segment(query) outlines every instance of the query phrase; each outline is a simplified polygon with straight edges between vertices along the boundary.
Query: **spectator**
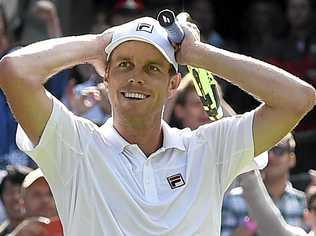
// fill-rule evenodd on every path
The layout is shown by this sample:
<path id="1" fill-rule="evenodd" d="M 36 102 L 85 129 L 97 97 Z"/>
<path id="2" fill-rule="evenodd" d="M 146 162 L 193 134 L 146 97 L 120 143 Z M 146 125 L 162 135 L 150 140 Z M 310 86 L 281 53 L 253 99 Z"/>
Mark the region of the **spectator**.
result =
<path id="1" fill-rule="evenodd" d="M 199 126 L 210 122 L 208 115 L 203 109 L 203 105 L 195 90 L 191 75 L 192 74 L 187 74 L 182 80 L 178 89 L 175 99 L 174 104 L 170 105 L 172 109 L 170 118 L 169 123 L 171 127 L 176 127 L 182 129 L 188 127 L 193 130 L 199 127 Z"/>
<path id="2" fill-rule="evenodd" d="M 7 215 L 7 219 L 0 225 L 0 236 L 3 236 L 11 232 L 24 218 L 25 214 L 25 210 L 23 206 L 23 200 L 21 194 L 21 187 L 25 177 L 31 170 L 29 168 L 21 166 L 8 166 L 6 170 L 6 175 L 2 180 L 0 184 L 0 197 L 3 203 Z"/>
<path id="3" fill-rule="evenodd" d="M 51 192 L 50 188 L 40 169 L 36 169 L 28 174 L 25 178 L 22 185 L 22 194 L 24 202 L 26 213 L 26 217 L 37 217 L 42 216 L 50 218 L 57 216 L 57 212 L 54 199 Z"/>
<path id="4" fill-rule="evenodd" d="M 303 218 L 303 214 L 305 206 L 305 198 L 304 193 L 293 188 L 289 180 L 289 170 L 295 166 L 295 143 L 293 135 L 289 134 L 284 138 L 275 146 L 269 150 L 269 162 L 267 166 L 263 171 L 263 175 L 264 183 L 272 199 L 280 211 L 286 222 L 291 225 L 300 227 L 304 227 Z M 222 236 L 230 236 L 234 233 L 242 231 L 241 229 L 249 226 L 248 213 L 247 205 L 242 195 L 242 188 L 239 187 L 231 190 L 227 195 L 224 200 L 222 214 Z"/>
<path id="5" fill-rule="evenodd" d="M 83 117 L 92 121 L 99 126 L 103 124 L 111 115 L 111 108 L 107 94 L 107 90 L 106 86 L 102 82 L 102 78 L 99 76 L 91 65 L 81 65 L 77 67 L 78 73 L 73 73 L 74 77 L 78 76 L 83 77 L 85 81 L 76 85 L 75 84 L 79 79 L 73 77 L 67 87 L 65 95 L 62 100 L 65 105 L 75 114 L 79 116 Z"/>

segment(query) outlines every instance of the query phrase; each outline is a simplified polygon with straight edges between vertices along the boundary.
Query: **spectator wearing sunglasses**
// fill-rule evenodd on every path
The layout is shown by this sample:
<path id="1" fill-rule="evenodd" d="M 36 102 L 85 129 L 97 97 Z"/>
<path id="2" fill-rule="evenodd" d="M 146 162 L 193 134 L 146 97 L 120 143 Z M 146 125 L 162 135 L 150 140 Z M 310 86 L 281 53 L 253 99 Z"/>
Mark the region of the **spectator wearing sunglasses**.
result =
<path id="1" fill-rule="evenodd" d="M 286 222 L 291 225 L 305 228 L 304 221 L 304 211 L 306 204 L 304 193 L 294 188 L 293 187 L 289 180 L 289 170 L 294 167 L 296 162 L 295 149 L 295 141 L 292 134 L 289 133 L 275 146 L 268 151 L 269 161 L 267 167 L 263 170 L 262 175 L 265 186 L 270 196 L 275 204 L 279 209 Z M 221 236 L 232 236 L 245 235 L 249 236 L 256 235 L 256 225 L 255 223 L 248 214 L 248 208 L 243 195 L 242 187 L 238 187 L 231 190 L 226 196 L 224 200 L 222 214 L 222 231 Z"/>

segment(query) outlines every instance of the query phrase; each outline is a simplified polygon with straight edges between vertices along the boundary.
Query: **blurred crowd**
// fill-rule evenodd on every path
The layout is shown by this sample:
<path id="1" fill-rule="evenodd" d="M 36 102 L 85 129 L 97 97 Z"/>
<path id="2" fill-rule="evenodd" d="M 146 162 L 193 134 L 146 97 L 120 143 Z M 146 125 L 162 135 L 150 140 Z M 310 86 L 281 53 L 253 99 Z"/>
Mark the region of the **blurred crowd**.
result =
<path id="1" fill-rule="evenodd" d="M 114 0 L 110 1 L 100 0 L 81 1 L 17 0 L 0 0 L 0 57 L 11 51 L 37 41 L 74 34 L 99 33 L 111 27 L 145 15 L 156 17 L 160 9 L 169 8 L 178 13 L 184 9 L 189 12 L 193 20 L 199 27 L 202 40 L 214 46 L 226 49 L 260 59 L 284 69 L 316 87 L 316 32 L 313 1 L 309 0 L 266 1 L 262 0 L 250 1 L 242 15 L 238 16 L 240 28 L 238 37 L 226 37 L 224 27 L 217 27 L 217 8 L 212 0 L 159 0 Z M 19 150 L 15 141 L 15 135 L 17 124 L 12 114 L 2 91 L 0 89 L 0 198 L 3 205 L 0 209 L 0 235 L 62 235 L 61 228 L 53 198 L 48 185 L 41 172 L 33 161 Z M 261 174 L 266 188 L 273 201 L 279 209 L 286 222 L 309 231 L 316 229 L 316 182 L 316 147 L 316 108 L 314 108 L 285 139 L 269 151 L 269 164 Z M 98 125 L 102 125 L 111 115 L 111 107 L 107 95 L 107 87 L 92 65 L 85 64 L 64 70 L 53 76 L 45 86 L 47 90 L 59 99 L 75 114 L 91 120 Z M 196 93 L 190 75 L 186 75 L 186 71 L 183 67 L 181 71 L 183 78 L 179 91 L 169 102 L 165 109 L 164 118 L 172 127 L 195 129 L 202 124 L 210 122 Z M 237 186 L 229 189 L 224 200 L 222 224 L 222 235 L 256 235 L 255 221 L 248 214 L 247 203 L 243 197 L 242 188 Z M 233 85 L 226 82 L 220 78 L 216 78 L 218 83 L 225 114 L 244 113 L 258 106 L 260 102 Z M 71 12 L 71 16 L 64 13 Z"/>

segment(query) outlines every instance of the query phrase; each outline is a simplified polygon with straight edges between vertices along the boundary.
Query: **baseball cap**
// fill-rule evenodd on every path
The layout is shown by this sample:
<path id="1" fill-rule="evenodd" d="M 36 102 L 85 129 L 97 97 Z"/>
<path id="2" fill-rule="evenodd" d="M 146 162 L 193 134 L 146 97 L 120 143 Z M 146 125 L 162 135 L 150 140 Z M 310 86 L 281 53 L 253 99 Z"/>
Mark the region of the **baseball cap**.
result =
<path id="1" fill-rule="evenodd" d="M 175 58 L 175 50 L 168 38 L 168 34 L 166 30 L 160 25 L 158 21 L 153 18 L 149 17 L 142 17 L 119 26 L 117 26 L 113 32 L 112 39 L 105 49 L 105 51 L 107 54 L 107 60 L 108 60 L 112 51 L 118 46 L 122 43 L 128 41 L 133 40 L 142 41 L 150 44 L 156 47 L 162 54 L 166 58 L 168 62 L 172 64 L 176 71 L 178 71 L 178 64 Z"/>
<path id="2" fill-rule="evenodd" d="M 38 168 L 32 171 L 27 175 L 26 176 L 22 184 L 22 187 L 26 189 L 27 188 L 31 185 L 37 180 L 42 177 L 44 178 L 42 171 Z"/>

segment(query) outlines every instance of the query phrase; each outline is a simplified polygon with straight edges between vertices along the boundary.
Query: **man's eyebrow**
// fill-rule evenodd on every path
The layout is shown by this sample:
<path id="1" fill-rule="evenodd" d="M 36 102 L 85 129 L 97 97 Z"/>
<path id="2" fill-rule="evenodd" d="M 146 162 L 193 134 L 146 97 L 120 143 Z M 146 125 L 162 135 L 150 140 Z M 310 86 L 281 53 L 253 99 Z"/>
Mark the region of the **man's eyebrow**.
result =
<path id="1" fill-rule="evenodd" d="M 163 62 L 158 60 L 148 60 L 146 64 L 151 64 L 161 66 L 163 66 Z"/>
<path id="2" fill-rule="evenodd" d="M 114 59 L 117 61 L 131 61 L 131 57 L 125 56 L 121 56 L 119 55 L 113 58 Z"/>

